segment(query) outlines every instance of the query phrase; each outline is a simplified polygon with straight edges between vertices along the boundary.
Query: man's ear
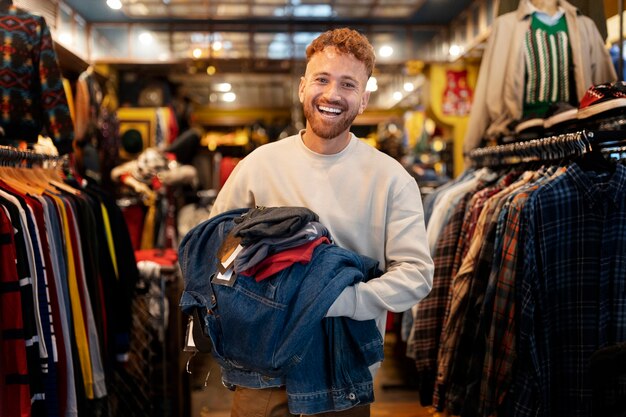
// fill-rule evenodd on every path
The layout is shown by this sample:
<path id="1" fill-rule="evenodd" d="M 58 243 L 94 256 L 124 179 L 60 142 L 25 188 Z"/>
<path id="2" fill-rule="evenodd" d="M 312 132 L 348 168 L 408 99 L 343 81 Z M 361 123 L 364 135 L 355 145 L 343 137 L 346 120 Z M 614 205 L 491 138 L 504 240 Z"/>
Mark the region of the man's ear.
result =
<path id="1" fill-rule="evenodd" d="M 366 108 L 369 101 L 371 91 L 365 91 L 362 96 L 358 114 L 362 114 Z"/>
<path id="2" fill-rule="evenodd" d="M 300 79 L 300 81 L 298 91 L 299 99 L 300 103 L 303 103 L 304 99 L 304 91 L 306 83 L 305 77 L 303 75 Z"/>

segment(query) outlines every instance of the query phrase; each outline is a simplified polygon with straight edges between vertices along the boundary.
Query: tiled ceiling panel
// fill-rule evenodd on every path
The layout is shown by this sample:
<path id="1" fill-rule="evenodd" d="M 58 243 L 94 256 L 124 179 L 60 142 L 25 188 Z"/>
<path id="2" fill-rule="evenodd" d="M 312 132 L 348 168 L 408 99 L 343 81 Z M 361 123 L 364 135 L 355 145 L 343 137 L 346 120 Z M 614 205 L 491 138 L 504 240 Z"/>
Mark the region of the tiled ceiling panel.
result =
<path id="1" fill-rule="evenodd" d="M 123 6 L 122 10 L 112 10 L 106 6 L 106 0 L 15 0 L 16 4 L 32 2 L 53 4 L 59 2 L 67 4 L 89 23 L 101 22 L 128 22 L 145 19 L 186 20 L 226 19 L 248 20 L 271 17 L 280 18 L 288 17 L 290 21 L 311 20 L 316 18 L 315 13 L 319 13 L 318 19 L 329 16 L 349 25 L 351 20 L 366 20 L 371 24 L 378 24 L 382 20 L 390 21 L 388 16 L 392 16 L 395 24 L 402 25 L 434 25 L 447 24 L 472 3 L 472 0 L 122 0 Z M 238 8 L 240 14 L 235 16 L 231 10 L 227 18 L 218 13 L 219 5 L 234 5 L 247 6 Z M 387 9 L 384 17 L 372 13 L 378 5 Z M 321 6 L 314 9 L 310 6 Z M 393 8 L 399 8 L 395 13 Z"/>
<path id="2" fill-rule="evenodd" d="M 426 0 L 312 0 L 222 0 L 218 1 L 196 0 L 128 0 L 123 3 L 122 11 L 127 17 L 140 19 L 153 18 L 198 19 L 220 19 L 246 16 L 250 18 L 281 17 L 321 18 L 328 17 L 357 18 L 365 17 L 372 18 L 400 18 L 405 19 L 417 13 Z"/>

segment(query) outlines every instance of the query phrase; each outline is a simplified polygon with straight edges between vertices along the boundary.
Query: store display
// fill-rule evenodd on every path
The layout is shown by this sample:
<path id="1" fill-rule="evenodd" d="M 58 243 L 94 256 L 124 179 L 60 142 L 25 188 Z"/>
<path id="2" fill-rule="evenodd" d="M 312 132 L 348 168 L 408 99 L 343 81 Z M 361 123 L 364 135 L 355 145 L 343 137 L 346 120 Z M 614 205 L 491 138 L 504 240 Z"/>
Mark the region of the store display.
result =
<path id="1" fill-rule="evenodd" d="M 590 86 L 617 80 L 617 76 L 604 42 L 592 20 L 578 12 L 576 8 L 565 0 L 546 2 L 533 6 L 534 0 L 521 0 L 517 10 L 500 16 L 495 20 L 481 63 L 467 130 L 462 147 L 465 153 L 488 142 L 497 143 L 500 138 L 512 135 L 511 125 L 530 115 L 532 109 L 526 105 L 532 100 L 536 102 L 542 114 L 536 114 L 543 119 L 551 102 L 561 101 L 560 97 L 576 107 Z M 554 9 L 561 18 L 548 24 L 538 20 L 537 7 L 544 7 L 539 11 Z M 528 37 L 531 21 L 536 23 L 537 37 Z M 548 86 L 554 85 L 550 80 L 557 84 L 551 96 L 544 95 Z M 551 16 L 544 12 L 543 20 L 550 22 Z M 532 91 L 540 92 L 541 96 L 528 95 Z M 506 59 L 502 59 L 502 52 L 507 50 Z M 547 32 L 555 29 L 551 39 Z M 563 25 L 561 29 L 556 28 L 551 25 Z M 547 59 L 542 56 L 546 53 L 551 56 Z M 561 86 L 564 81 L 570 84 Z M 560 43 L 563 48 L 556 48 Z M 535 75 L 531 79 L 528 74 Z"/>
<path id="2" fill-rule="evenodd" d="M 614 397 L 597 394 L 591 382 L 589 362 L 594 354 L 609 346 L 625 342 L 622 320 L 603 321 L 600 305 L 618 303 L 621 296 L 613 292 L 586 291 L 599 285 L 619 285 L 624 274 L 617 260 L 622 249 L 605 253 L 603 248 L 620 248 L 625 244 L 618 234 L 598 234 L 597 230 L 616 230 L 626 192 L 623 186 L 624 163 L 612 160 L 626 144 L 622 132 L 599 132 L 579 131 L 530 141 L 477 149 L 470 155 L 477 165 L 447 187 L 431 195 L 435 205 L 425 204 L 433 213 L 448 213 L 436 236 L 434 254 L 436 276 L 431 294 L 417 306 L 413 337 L 410 342 L 422 380 L 421 400 L 456 415 L 592 415 L 612 402 Z M 427 228 L 437 227 L 432 216 Z M 616 396 L 616 385 L 609 391 Z"/>
<path id="3" fill-rule="evenodd" d="M 293 7 L 276 6 L 277 28 L 287 21 L 285 34 L 243 23 L 272 7 L 254 0 L 246 10 L 253 16 L 230 16 L 229 23 L 241 19 L 241 32 L 218 21 L 201 28 L 174 21 L 174 1 L 147 12 L 169 11 L 159 28 L 127 21 L 130 5 L 125 4 L 113 24 L 84 10 L 83 0 L 57 2 L 0 0 L 0 257 L 0 416 L 218 417 L 231 411 L 234 384 L 250 377 L 258 386 L 285 384 L 291 411 L 308 413 L 372 403 L 371 414 L 416 415 L 581 417 L 626 415 L 626 326 L 622 323 L 626 178 L 626 86 L 618 67 L 621 39 L 608 29 L 623 5 L 593 0 L 517 0 L 390 2 L 418 17 L 440 14 L 442 32 L 425 45 L 407 16 L 392 22 L 380 6 L 366 28 L 374 48 L 404 31 L 404 40 L 390 57 L 379 56 L 367 105 L 351 128 L 351 148 L 364 158 L 344 168 L 341 181 L 326 184 L 330 170 L 299 170 L 317 156 L 303 148 L 304 116 L 297 91 L 304 62 L 294 58 L 312 32 L 332 24 L 322 17 L 313 25 Z M 425 246 L 435 264 L 432 286 L 407 289 L 429 295 L 407 311 L 382 311 L 376 321 L 323 317 L 334 297 L 347 285 L 365 283 L 379 274 L 370 259 L 337 246 L 349 230 L 357 230 L 362 252 L 390 231 L 375 223 L 354 225 L 353 213 L 392 189 L 386 201 L 424 208 Z M 211 219 L 217 195 L 234 172 L 248 174 L 234 192 L 246 201 L 273 185 L 270 202 L 296 182 L 309 184 L 307 207 L 319 205 L 318 213 L 344 219 L 338 240 L 317 217 L 298 212 L 299 221 L 279 233 L 258 214 L 273 216 L 280 207 L 228 211 Z M 380 183 L 379 160 L 366 159 L 372 146 L 401 164 L 419 187 Z M 392 268 L 406 255 L 395 237 L 396 252 L 386 247 L 378 258 Z M 246 159 L 253 150 L 267 145 L 265 166 Z M 362 295 L 336 305 L 363 313 Z M 386 357 L 372 384 L 365 369 L 382 359 Z M 355 199 L 355 192 L 371 182 L 377 192 Z M 281 60 L 269 56 L 280 49 L 282 38 L 291 38 Z M 328 6 L 343 21 L 344 0 Z M 363 27 L 357 14 L 345 18 L 346 26 Z M 257 71 L 267 76 L 262 85 L 247 73 Z M 320 96 L 314 104 L 330 106 L 331 98 Z M 364 383 L 356 390 L 349 387 L 348 378 Z M 330 391 L 319 376 L 335 381 Z M 396 92 L 388 109 L 384 96 Z M 367 296 L 386 297 L 381 288 Z M 235 240 L 231 231 L 246 230 Z M 254 372 L 241 373 L 242 363 Z M 230 254 L 230 266 L 220 264 Z"/>
<path id="4" fill-rule="evenodd" d="M 28 402 L 1 399 L 2 416 L 82 414 L 108 396 L 107 380 L 127 352 L 131 318 L 130 303 L 137 272 L 133 251 L 129 251 L 128 234 L 119 209 L 108 195 L 93 184 L 74 184 L 60 168 L 28 167 L 34 162 L 58 162 L 57 156 L 4 148 L 0 152 L 2 167 L 0 184 L 1 216 L 12 227 L 13 251 L 6 247 L 5 255 L 15 253 L 8 263 L 7 277 L 17 277 L 21 280 L 20 287 L 21 307 L 3 315 L 3 322 L 14 316 L 19 316 L 24 329 L 16 333 L 3 333 L 3 340 L 13 340 L 7 351 L 3 350 L 3 360 L 20 356 L 26 359 L 27 369 L 20 369 L 17 375 L 7 375 L 4 366 L 0 368 L 3 384 L 12 390 L 25 383 L 30 388 Z"/>

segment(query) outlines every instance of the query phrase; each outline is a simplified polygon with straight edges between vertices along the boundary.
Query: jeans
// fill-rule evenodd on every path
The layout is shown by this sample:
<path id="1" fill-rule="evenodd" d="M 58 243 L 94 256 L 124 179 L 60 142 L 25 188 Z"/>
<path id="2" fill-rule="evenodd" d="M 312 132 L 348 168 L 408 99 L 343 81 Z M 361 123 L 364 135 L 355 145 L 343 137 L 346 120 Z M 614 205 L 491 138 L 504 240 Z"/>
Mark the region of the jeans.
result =
<path id="1" fill-rule="evenodd" d="M 288 399 L 286 391 L 284 387 L 260 389 L 253 389 L 241 387 L 237 387 L 234 397 L 231 412 L 231 417 L 288 417 L 307 416 L 301 415 L 291 414 L 288 409 L 287 404 Z M 354 407 L 346 410 L 314 414 L 318 417 L 370 417 L 370 405 L 368 404 Z"/>
<path id="2" fill-rule="evenodd" d="M 286 385 L 290 410 L 294 413 L 314 414 L 321 412 L 342 410 L 373 402 L 373 384 L 369 366 L 383 359 L 383 340 L 373 320 L 357 321 L 343 317 L 323 318 L 329 307 L 345 287 L 372 278 L 378 274 L 377 262 L 333 245 L 323 245 L 315 249 L 313 258 L 305 265 L 298 263 L 259 283 L 252 278 L 239 275 L 232 286 L 211 283 L 216 271 L 215 254 L 221 243 L 233 226 L 233 219 L 241 214 L 240 210 L 222 214 L 201 224 L 188 233 L 181 243 L 179 251 L 185 287 L 180 304 L 186 314 L 200 313 L 202 330 L 211 342 L 213 355 L 222 367 L 222 378 L 225 384 L 254 388 L 265 388 Z"/>

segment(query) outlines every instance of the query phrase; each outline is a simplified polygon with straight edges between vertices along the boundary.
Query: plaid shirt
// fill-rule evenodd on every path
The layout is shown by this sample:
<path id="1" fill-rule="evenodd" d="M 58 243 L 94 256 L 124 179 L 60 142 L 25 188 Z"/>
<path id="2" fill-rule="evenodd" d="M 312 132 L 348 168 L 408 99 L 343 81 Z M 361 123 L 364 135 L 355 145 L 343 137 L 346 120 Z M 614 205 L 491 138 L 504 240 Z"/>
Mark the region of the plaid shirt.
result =
<path id="1" fill-rule="evenodd" d="M 505 200 L 498 216 L 496 230 L 495 256 L 484 297 L 477 339 L 486 341 L 477 352 L 478 356 L 470 365 L 470 370 L 474 383 L 469 385 L 475 390 L 479 391 L 478 400 L 478 415 L 491 415 L 502 400 L 508 389 L 511 377 L 511 367 L 515 358 L 515 337 L 513 321 L 515 308 L 514 285 L 516 273 L 519 227 L 519 215 L 529 195 L 552 178 L 553 170 L 537 174 L 532 177 L 530 182 L 511 193 Z M 472 391 L 466 396 L 476 398 L 478 392 Z M 564 172 L 562 168 L 557 174 Z"/>
<path id="2" fill-rule="evenodd" d="M 473 269 L 482 241 L 485 223 L 493 204 L 491 198 L 499 193 L 515 179 L 518 174 L 510 173 L 499 180 L 495 185 L 485 188 L 474 195 L 470 201 L 470 208 L 465 219 L 467 232 L 463 247 L 462 264 L 454 278 L 450 288 L 449 303 L 446 314 L 438 354 L 438 366 L 436 387 L 433 398 L 433 403 L 440 409 L 446 408 L 442 394 L 447 388 L 447 381 L 452 361 L 455 356 L 457 344 L 467 305 L 467 297 L 472 276 Z"/>
<path id="3" fill-rule="evenodd" d="M 439 338 L 443 324 L 443 319 L 451 280 L 458 266 L 455 263 L 455 256 L 459 242 L 459 238 L 467 204 L 473 193 L 468 193 L 457 204 L 451 217 L 445 226 L 441 236 L 437 241 L 436 247 L 433 257 L 435 268 L 431 292 L 417 305 L 413 329 L 413 338 L 409 342 L 413 352 L 419 377 L 420 391 L 420 400 L 423 405 L 430 405 L 434 383 Z"/>
<path id="4" fill-rule="evenodd" d="M 588 416 L 592 414 L 592 390 L 589 365 L 591 355 L 600 348 L 626 340 L 626 304 L 623 296 L 626 291 L 626 261 L 626 168 L 618 164 L 613 174 L 589 172 L 583 172 L 578 165 L 572 164 L 564 174 L 542 187 L 530 196 L 521 214 L 520 259 L 516 288 L 518 304 L 518 356 L 511 393 L 511 416 Z"/>
<path id="5" fill-rule="evenodd" d="M 460 270 L 458 275 L 464 273 L 468 276 L 469 284 L 467 295 L 466 307 L 460 328 L 454 357 L 450 361 L 451 365 L 446 392 L 446 409 L 451 413 L 456 415 L 476 410 L 478 399 L 476 395 L 471 396 L 465 395 L 469 388 L 467 384 L 470 379 L 470 365 L 476 356 L 484 352 L 484 343 L 476 340 L 476 334 L 480 318 L 485 290 L 494 259 L 494 250 L 496 242 L 496 233 L 498 217 L 501 210 L 509 195 L 527 183 L 536 176 L 535 172 L 527 171 L 520 176 L 516 173 L 507 180 L 503 185 L 516 178 L 517 180 L 489 199 L 486 203 L 478 223 L 484 230 L 476 260 L 472 264 L 472 268 L 465 271 Z M 482 373 L 482 361 L 478 372 Z"/>

